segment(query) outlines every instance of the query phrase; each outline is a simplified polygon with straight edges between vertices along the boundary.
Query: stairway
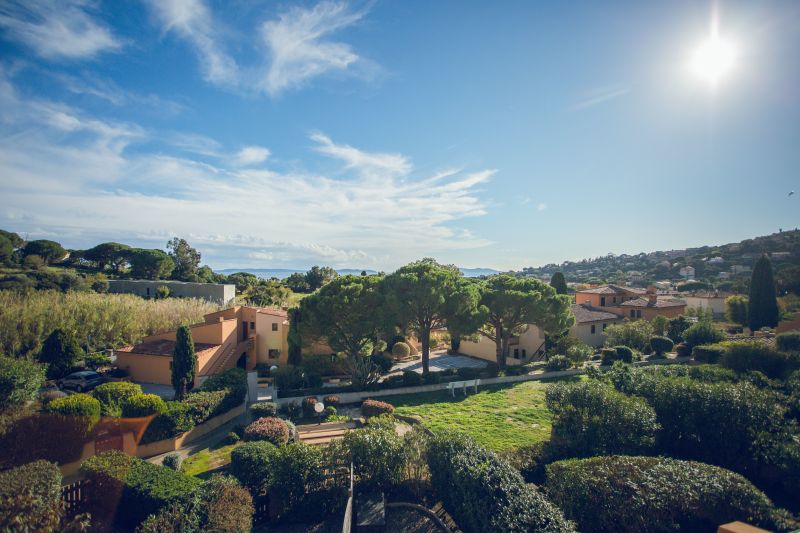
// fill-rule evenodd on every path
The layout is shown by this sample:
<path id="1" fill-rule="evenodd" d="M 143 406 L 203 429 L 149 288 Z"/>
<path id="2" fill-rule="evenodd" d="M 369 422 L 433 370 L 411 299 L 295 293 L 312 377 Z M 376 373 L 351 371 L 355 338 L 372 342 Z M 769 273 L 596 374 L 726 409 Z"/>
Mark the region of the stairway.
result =
<path id="1" fill-rule="evenodd" d="M 206 371 L 200 375 L 208 376 L 213 375 L 219 371 L 230 359 L 236 351 L 237 345 L 230 345 L 226 350 L 211 363 Z"/>
<path id="2" fill-rule="evenodd" d="M 311 445 L 324 445 L 336 439 L 342 438 L 346 431 L 355 427 L 355 424 L 350 422 L 343 422 L 341 423 L 324 423 L 320 425 L 305 425 L 297 426 L 298 434 L 301 442 Z"/>

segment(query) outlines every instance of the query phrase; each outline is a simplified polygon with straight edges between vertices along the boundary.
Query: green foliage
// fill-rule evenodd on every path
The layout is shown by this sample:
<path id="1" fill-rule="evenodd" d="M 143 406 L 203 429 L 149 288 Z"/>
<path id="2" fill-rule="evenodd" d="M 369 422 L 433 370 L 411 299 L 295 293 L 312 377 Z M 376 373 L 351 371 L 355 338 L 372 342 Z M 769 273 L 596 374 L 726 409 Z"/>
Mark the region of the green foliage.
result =
<path id="1" fill-rule="evenodd" d="M 81 360 L 83 359 L 83 351 L 78 344 L 73 334 L 60 328 L 52 331 L 45 341 L 39 354 L 39 361 L 48 365 L 47 368 L 47 375 L 48 379 L 54 379 L 61 378 Z"/>
<path id="2" fill-rule="evenodd" d="M 277 453 L 277 448 L 272 444 L 266 441 L 255 441 L 242 443 L 231 452 L 231 472 L 245 487 L 249 488 L 252 493 L 257 494 L 267 489 L 272 472 L 269 470 L 271 457 Z"/>
<path id="3" fill-rule="evenodd" d="M 721 365 L 738 373 L 754 371 L 762 372 L 767 376 L 774 379 L 785 379 L 794 371 L 800 368 L 800 353 L 794 352 L 780 352 L 762 342 L 755 341 L 751 342 L 730 342 L 726 344 L 725 351 L 720 361 Z"/>
<path id="4" fill-rule="evenodd" d="M 251 531 L 254 511 L 252 496 L 234 478 L 227 476 L 215 475 L 200 487 L 201 511 L 201 520 L 199 532 L 227 532 L 246 533 Z"/>
<path id="5" fill-rule="evenodd" d="M 775 284 L 771 262 L 765 253 L 755 264 L 751 277 L 748 310 L 748 325 L 753 332 L 765 327 L 776 327 L 779 320 L 779 311 Z"/>
<path id="6" fill-rule="evenodd" d="M 572 384 L 553 384 L 546 392 L 547 406 L 554 414 L 551 438 L 551 446 L 560 457 L 587 457 L 595 455 L 648 453 L 653 447 L 659 427 L 654 410 L 641 398 L 629 397 L 605 385 L 595 382 L 583 382 Z"/>
<path id="7" fill-rule="evenodd" d="M 132 249 L 128 256 L 131 267 L 131 275 L 136 278 L 153 280 L 168 279 L 173 271 L 175 264 L 171 257 L 161 250 L 153 249 Z"/>
<path id="8" fill-rule="evenodd" d="M 701 321 L 686 329 L 683 335 L 685 343 L 692 348 L 699 345 L 714 344 L 725 340 L 725 336 L 723 332 L 711 322 Z"/>
<path id="9" fill-rule="evenodd" d="M 568 291 L 565 277 L 563 272 L 557 272 L 552 275 L 550 282 L 550 285 L 555 289 L 557 294 L 561 294 L 562 295 L 567 294 Z"/>
<path id="10" fill-rule="evenodd" d="M 0 530 L 10 532 L 42 531 L 47 532 L 77 530 L 82 522 L 75 521 L 71 522 L 65 518 L 61 501 L 61 473 L 55 464 L 45 461 L 39 460 L 0 473 Z"/>
<path id="11" fill-rule="evenodd" d="M 736 324 L 743 326 L 747 326 L 748 322 L 748 301 L 747 297 L 739 295 L 733 295 L 725 299 L 725 315 L 727 320 Z"/>
<path id="12" fill-rule="evenodd" d="M 625 363 L 633 363 L 634 352 L 630 347 L 622 345 L 623 346 L 613 346 L 616 353 L 616 359 Z"/>
<path id="13" fill-rule="evenodd" d="M 83 417 L 94 419 L 99 419 L 101 412 L 101 405 L 98 400 L 87 394 L 79 393 L 56 399 L 48 403 L 46 409 L 48 412 L 64 416 Z"/>
<path id="14" fill-rule="evenodd" d="M 363 485 L 385 490 L 399 483 L 402 477 L 402 473 L 405 462 L 403 439 L 396 433 L 394 426 L 390 427 L 369 424 L 365 428 L 347 431 L 342 440 L 342 445 L 354 467 L 355 474 Z"/>
<path id="15" fill-rule="evenodd" d="M 184 281 L 193 281 L 197 274 L 199 265 L 201 260 L 201 254 L 195 249 L 184 239 L 176 237 L 167 243 L 167 247 L 169 256 L 175 264 L 172 274 L 173 279 Z"/>
<path id="16" fill-rule="evenodd" d="M 25 257 L 33 255 L 41 257 L 48 264 L 58 261 L 65 257 L 67 254 L 66 250 L 58 243 L 50 240 L 33 240 L 35 241 L 30 241 L 23 247 L 23 254 Z"/>
<path id="17" fill-rule="evenodd" d="M 0 411 L 19 406 L 36 398 L 39 390 L 44 384 L 45 380 L 46 367 L 26 359 L 8 357 L 0 355 Z"/>
<path id="18" fill-rule="evenodd" d="M 380 372 L 384 374 L 390 371 L 394 365 L 394 362 L 391 356 L 382 352 L 380 353 L 376 353 L 371 356 L 372 361 L 378 368 Z"/>
<path id="19" fill-rule="evenodd" d="M 0 234 L 0 265 L 8 265 L 12 263 L 14 259 L 14 249 L 12 245 L 11 241 L 4 236 Z"/>
<path id="20" fill-rule="evenodd" d="M 662 315 L 658 315 L 650 321 L 653 331 L 654 335 L 663 336 L 667 335 L 669 330 L 669 326 L 670 320 L 666 317 Z"/>
<path id="21" fill-rule="evenodd" d="M 609 325 L 606 331 L 606 339 L 605 344 L 608 346 L 626 346 L 639 351 L 646 351 L 649 347 L 649 343 L 650 339 L 653 335 L 653 328 L 651 324 L 644 320 L 639 320 L 631 321 L 627 320 L 620 323 Z"/>
<path id="22" fill-rule="evenodd" d="M 741 475 L 707 464 L 657 457 L 612 456 L 578 460 L 560 461 L 547 466 L 547 493 L 568 517 L 575 520 L 580 530 L 588 533 L 610 531 L 630 532 L 713 531 L 721 524 L 737 520 L 773 530 L 788 531 L 798 526 L 787 514 L 776 510 L 769 499 Z"/>
<path id="23" fill-rule="evenodd" d="M 667 337 L 659 336 L 653 336 L 650 340 L 650 347 L 656 356 L 662 356 L 673 348 L 674 344 L 672 340 Z"/>
<path id="24" fill-rule="evenodd" d="M 111 382 L 98 385 L 91 393 L 100 403 L 102 407 L 102 414 L 106 416 L 116 416 L 118 417 L 122 415 L 122 408 L 132 397 L 144 394 L 140 385 L 130 382 Z"/>
<path id="25" fill-rule="evenodd" d="M 547 362 L 545 367 L 547 371 L 560 371 L 567 370 L 570 366 L 570 361 L 566 356 L 562 355 L 556 355 L 549 358 Z"/>
<path id="26" fill-rule="evenodd" d="M 400 341 L 402 342 L 396 342 L 392 347 L 392 355 L 397 358 L 404 359 L 409 357 L 411 353 L 411 349 L 406 342 Z"/>
<path id="27" fill-rule="evenodd" d="M 274 453 L 268 455 L 266 467 L 269 472 L 266 486 L 271 496 L 275 498 L 280 510 L 279 515 L 289 514 L 301 507 L 310 493 L 320 489 L 323 481 L 322 460 L 322 452 L 319 447 L 307 445 L 303 443 L 293 443 L 286 446 L 276 449 Z"/>
<path id="28" fill-rule="evenodd" d="M 164 299 L 169 297 L 170 295 L 170 288 L 165 285 L 160 285 L 155 289 L 155 293 L 154 297 L 157 299 Z"/>
<path id="29" fill-rule="evenodd" d="M 779 351 L 800 351 L 800 331 L 790 331 L 788 332 L 782 333 L 776 336 L 776 345 Z"/>
<path id="30" fill-rule="evenodd" d="M 272 417 L 276 416 L 277 412 L 277 405 L 272 402 L 260 402 L 250 405 L 251 418 L 255 419 L 266 417 Z"/>
<path id="31" fill-rule="evenodd" d="M 0 229 L 0 236 L 8 240 L 11 244 L 14 249 L 22 248 L 25 244 L 25 240 L 21 238 L 19 234 Z"/>
<path id="32" fill-rule="evenodd" d="M 617 359 L 617 351 L 613 348 L 603 348 L 601 351 L 601 365 L 604 366 L 612 365 Z"/>
<path id="33" fill-rule="evenodd" d="M 315 396 L 311 396 L 303 399 L 301 405 L 303 412 L 304 417 L 309 418 L 318 416 L 315 410 L 315 405 L 319 402 Z"/>
<path id="34" fill-rule="evenodd" d="M 417 372 L 411 371 L 403 371 L 402 375 L 403 385 L 408 387 L 421 385 L 423 380 L 423 376 Z"/>
<path id="35" fill-rule="evenodd" d="M 565 532 L 574 531 L 573 525 L 565 519 L 557 507 L 552 504 L 532 485 L 526 485 L 520 474 L 510 465 L 462 434 L 450 433 L 438 433 L 430 442 L 427 455 L 432 485 L 443 501 L 445 507 L 465 533 L 480 533 L 492 531 L 520 532 L 525 531 L 552 531 Z"/>
<path id="36" fill-rule="evenodd" d="M 175 400 L 182 400 L 186 393 L 189 383 L 194 382 L 197 363 L 197 358 L 192 337 L 191 330 L 188 326 L 183 325 L 178 328 L 176 335 L 176 343 L 173 351 L 172 364 L 171 380 L 175 393 Z"/>
<path id="37" fill-rule="evenodd" d="M 675 343 L 680 343 L 684 341 L 684 333 L 692 324 L 681 314 L 680 316 L 670 319 L 667 331 L 667 336 Z"/>
<path id="38" fill-rule="evenodd" d="M 176 452 L 172 452 L 165 455 L 162 461 L 163 466 L 176 471 L 180 471 L 183 460 L 182 456 Z"/>
<path id="39" fill-rule="evenodd" d="M 269 442 L 274 445 L 279 446 L 286 444 L 289 439 L 289 433 L 287 425 L 283 420 L 273 417 L 264 417 L 256 420 L 246 427 L 244 433 L 244 439 L 250 441 L 260 440 Z"/>
<path id="40" fill-rule="evenodd" d="M 259 307 L 282 307 L 287 305 L 292 292 L 278 281 L 268 280 L 260 280 L 258 284 L 250 289 L 247 294 L 247 299 L 250 304 Z"/>
<path id="41" fill-rule="evenodd" d="M 248 394 L 247 374 L 243 369 L 237 368 L 231 368 L 208 377 L 202 384 L 199 391 L 225 391 L 226 395 L 217 407 L 212 411 L 211 417 L 228 411 L 242 404 Z M 190 396 L 195 393 L 190 393 Z"/>
<path id="42" fill-rule="evenodd" d="M 193 428 L 195 424 L 189 405 L 182 402 L 170 401 L 172 402 L 165 402 L 165 409 L 164 413 L 154 418 L 147 427 L 142 439 L 142 443 L 149 443 L 173 437 L 185 432 Z"/>
<path id="43" fill-rule="evenodd" d="M 289 329 L 287 334 L 288 356 L 287 362 L 291 365 L 298 366 L 302 364 L 302 337 L 301 332 L 302 312 L 297 308 L 293 308 L 288 311 Z"/>
<path id="44" fill-rule="evenodd" d="M 144 417 L 152 415 L 161 414 L 166 411 L 166 404 L 158 395 L 152 394 L 135 394 L 122 403 L 122 416 L 131 418 Z"/>
<path id="45" fill-rule="evenodd" d="M 695 346 L 692 350 L 692 357 L 698 362 L 712 364 L 719 362 L 722 357 L 725 353 L 726 349 L 722 344 L 710 344 L 708 345 L 703 345 Z"/>
<path id="46" fill-rule="evenodd" d="M 364 390 L 377 383 L 380 378 L 380 371 L 377 365 L 373 362 L 371 357 L 359 355 L 349 355 L 346 360 L 348 372 L 351 378 L 351 385 L 354 390 L 359 391 Z"/>
<path id="47" fill-rule="evenodd" d="M 565 350 L 564 354 L 572 365 L 578 367 L 584 362 L 590 359 L 595 352 L 594 348 L 576 339 L 578 342 L 573 343 Z"/>
<path id="48" fill-rule="evenodd" d="M 362 402 L 361 407 L 362 416 L 368 417 L 378 416 L 386 414 L 392 414 L 394 411 L 394 406 L 386 402 L 368 399 Z"/>
<path id="49" fill-rule="evenodd" d="M 338 273 L 331 267 L 320 267 L 315 265 L 305 274 L 305 278 L 310 290 L 312 292 L 324 286 L 338 277 Z"/>

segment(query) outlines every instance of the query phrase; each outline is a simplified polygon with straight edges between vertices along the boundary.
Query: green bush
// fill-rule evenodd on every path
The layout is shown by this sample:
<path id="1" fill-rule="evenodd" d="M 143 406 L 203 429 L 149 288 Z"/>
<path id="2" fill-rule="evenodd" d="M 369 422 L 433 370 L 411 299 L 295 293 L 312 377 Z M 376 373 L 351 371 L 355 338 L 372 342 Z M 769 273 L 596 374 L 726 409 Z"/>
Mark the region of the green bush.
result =
<path id="1" fill-rule="evenodd" d="M 46 410 L 51 413 L 64 416 L 85 417 L 95 419 L 99 419 L 101 412 L 101 405 L 98 400 L 87 394 L 77 393 L 61 398 L 56 399 L 48 403 Z"/>
<path id="2" fill-rule="evenodd" d="M 371 356 L 372 362 L 379 368 L 381 373 L 386 373 L 390 371 L 394 365 L 394 361 L 390 355 L 383 353 L 378 353 Z"/>
<path id="3" fill-rule="evenodd" d="M 254 494 L 258 494 L 267 488 L 271 474 L 269 470 L 269 460 L 271 456 L 277 453 L 277 448 L 272 444 L 266 441 L 253 441 L 243 443 L 231 452 L 231 474 L 235 477 Z"/>
<path id="4" fill-rule="evenodd" d="M 422 376 L 422 380 L 424 384 L 428 385 L 429 384 L 437 384 L 441 382 L 441 377 L 440 372 L 430 372 Z"/>
<path id="5" fill-rule="evenodd" d="M 305 444 L 301 442 L 287 445 L 278 449 L 273 453 L 268 455 L 265 467 L 269 474 L 266 486 L 271 498 L 275 499 L 280 517 L 296 513 L 299 518 L 306 518 L 304 512 L 299 512 L 309 495 L 321 489 L 323 481 L 322 452 L 319 447 Z"/>
<path id="6" fill-rule="evenodd" d="M 550 386 L 546 392 L 547 407 L 553 412 L 551 439 L 551 449 L 560 457 L 586 457 L 596 455 L 648 453 L 654 446 L 659 428 L 655 411 L 641 398 L 629 397 L 604 384 L 591 381 L 571 384 L 557 383 Z"/>
<path id="7" fill-rule="evenodd" d="M 725 340 L 725 334 L 717 327 L 713 323 L 706 321 L 700 321 L 687 329 L 683 334 L 684 341 L 689 347 L 694 348 L 695 346 L 718 343 Z"/>
<path id="8" fill-rule="evenodd" d="M 601 366 L 607 366 L 612 365 L 617 359 L 617 351 L 613 348 L 603 348 L 601 351 Z"/>
<path id="9" fill-rule="evenodd" d="M 393 423 L 390 428 L 383 424 L 371 424 L 361 429 L 351 430 L 346 433 L 341 442 L 348 459 L 353 462 L 355 474 L 363 485 L 385 490 L 400 483 L 405 462 L 403 438 L 396 433 Z"/>
<path id="10" fill-rule="evenodd" d="M 291 419 L 298 418 L 302 413 L 302 409 L 299 403 L 295 401 L 285 403 L 280 406 L 279 410 L 282 414 Z"/>
<path id="11" fill-rule="evenodd" d="M 661 336 L 653 336 L 650 340 L 650 347 L 657 357 L 662 356 L 673 348 L 674 344 L 672 340 L 667 337 Z"/>
<path id="12" fill-rule="evenodd" d="M 403 385 L 407 387 L 422 385 L 422 375 L 416 372 L 412 371 L 404 371 L 402 374 L 403 381 Z"/>
<path id="13" fill-rule="evenodd" d="M 200 390 L 186 394 L 183 403 L 188 407 L 191 418 L 196 425 L 204 422 L 213 417 L 223 413 L 228 409 L 223 409 L 230 392 L 228 389 L 211 391 Z"/>
<path id="14" fill-rule="evenodd" d="M 318 403 L 318 399 L 314 396 L 310 396 L 305 398 L 301 401 L 301 405 L 304 417 L 309 418 L 316 417 L 317 415 L 315 408 L 316 404 Z"/>
<path id="15" fill-rule="evenodd" d="M 567 370 L 570 366 L 570 362 L 566 356 L 560 355 L 556 355 L 549 358 L 547 362 L 545 367 L 547 371 L 560 371 Z"/>
<path id="16" fill-rule="evenodd" d="M 112 517 L 116 513 L 115 522 L 121 527 L 132 529 L 150 515 L 158 513 L 162 509 L 187 497 L 201 484 L 196 478 L 189 477 L 168 468 L 161 467 L 134 457 L 130 457 L 119 451 L 107 451 L 89 458 L 82 464 L 82 470 L 90 482 L 87 496 L 93 517 Z"/>
<path id="17" fill-rule="evenodd" d="M 322 416 L 323 420 L 327 421 L 330 419 L 336 418 L 338 416 L 336 407 L 331 406 L 327 406 L 324 408 L 324 412 Z"/>
<path id="18" fill-rule="evenodd" d="M 101 403 L 102 413 L 105 416 L 113 416 L 118 417 L 122 415 L 122 407 L 131 397 L 143 394 L 141 386 L 135 383 L 127 382 L 111 382 L 98 385 L 91 394 Z"/>
<path id="19" fill-rule="evenodd" d="M 392 355 L 396 358 L 408 358 L 411 354 L 411 348 L 407 343 L 403 342 L 396 342 L 392 347 Z"/>
<path id="20" fill-rule="evenodd" d="M 144 417 L 156 414 L 163 414 L 166 410 L 166 404 L 158 395 L 152 394 L 138 394 L 128 398 L 122 405 L 122 416 L 131 418 Z"/>
<path id="21" fill-rule="evenodd" d="M 719 344 L 715 344 L 713 345 L 703 345 L 695 346 L 692 350 L 692 357 L 698 362 L 712 364 L 719 362 L 725 352 L 725 347 Z"/>
<path id="22" fill-rule="evenodd" d="M 455 433 L 438 433 L 429 443 L 427 456 L 433 488 L 443 501 L 444 506 L 465 533 L 542 531 L 574 532 L 574 526 L 563 517 L 560 510 L 552 504 L 532 485 L 527 485 L 521 475 L 508 463 L 500 459 L 493 453 L 479 446 L 466 435 Z"/>
<path id="23" fill-rule="evenodd" d="M 481 369 L 477 368 L 465 367 L 461 367 L 457 369 L 457 373 L 458 377 L 464 380 L 471 380 L 479 378 L 481 373 Z"/>
<path id="24" fill-rule="evenodd" d="M 326 406 L 339 407 L 341 406 L 340 398 L 338 396 L 334 395 L 329 395 L 324 397 L 323 402 Z"/>
<path id="25" fill-rule="evenodd" d="M 298 389 L 304 386 L 303 371 L 301 367 L 286 364 L 281 366 L 270 374 L 273 378 L 274 385 L 279 389 Z"/>
<path id="26" fill-rule="evenodd" d="M 280 446 L 286 444 L 289 438 L 289 432 L 286 424 L 282 419 L 271 417 L 265 417 L 256 420 L 246 427 L 244 433 L 244 439 L 249 441 L 258 440 L 263 440 L 275 445 Z"/>
<path id="27" fill-rule="evenodd" d="M 192 429 L 195 424 L 189 406 L 182 402 L 170 401 L 165 403 L 165 411 L 153 419 L 148 426 L 142 438 L 142 443 L 144 444 L 174 437 Z"/>
<path id="28" fill-rule="evenodd" d="M 379 416 L 385 414 L 392 414 L 394 411 L 394 406 L 386 402 L 368 399 L 362 402 L 361 407 L 362 415 L 368 418 L 374 416 Z"/>
<path id="29" fill-rule="evenodd" d="M 573 366 L 580 366 L 580 364 L 590 359 L 594 353 L 594 349 L 590 346 L 579 341 L 571 345 L 566 349 L 564 354 Z"/>
<path id="30" fill-rule="evenodd" d="M 800 331 L 791 331 L 789 332 L 782 333 L 776 336 L 776 345 L 779 351 L 800 351 Z"/>
<path id="31" fill-rule="evenodd" d="M 633 350 L 627 346 L 615 346 L 614 348 L 616 352 L 616 359 L 621 361 L 625 363 L 633 363 L 634 354 Z"/>
<path id="32" fill-rule="evenodd" d="M 0 498 L 6 498 L 15 496 L 19 494 L 28 493 L 47 501 L 61 501 L 61 486 L 62 476 L 60 471 L 54 463 L 42 460 L 38 460 L 6 471 L 0 471 Z"/>
<path id="33" fill-rule="evenodd" d="M 20 531 L 60 531 L 66 528 L 63 519 L 63 510 L 61 502 L 61 473 L 55 464 L 42 460 L 38 460 L 0 473 L 0 530 L 5 532 Z"/>
<path id="34" fill-rule="evenodd" d="M 201 391 L 216 391 L 225 390 L 227 393 L 224 399 L 212 414 L 214 416 L 228 411 L 241 405 L 244 401 L 248 393 L 247 374 L 243 369 L 237 368 L 232 368 L 211 376 L 203 382 L 200 388 Z"/>
<path id="35" fill-rule="evenodd" d="M 780 352 L 762 342 L 755 341 L 753 342 L 732 342 L 727 344 L 725 352 L 720 361 L 721 365 L 738 373 L 753 371 L 758 371 L 773 379 L 784 379 L 795 370 L 800 369 L 800 353 L 794 352 Z"/>
<path id="36" fill-rule="evenodd" d="M 639 351 L 645 351 L 649 346 L 650 339 L 653 335 L 653 329 L 651 324 L 645 320 L 638 320 L 630 321 L 626 319 L 624 322 L 610 325 L 605 331 L 606 337 L 606 344 L 609 346 L 626 346 Z"/>
<path id="37" fill-rule="evenodd" d="M 742 476 L 724 469 L 701 463 L 657 457 L 610 456 L 557 462 L 547 466 L 546 490 L 551 499 L 562 509 L 567 517 L 576 521 L 580 530 L 588 533 L 610 531 L 630 532 L 713 531 L 721 524 L 737 520 L 774 530 L 787 531 L 798 526 L 787 514 L 776 510 L 769 499 Z"/>
<path id="38" fill-rule="evenodd" d="M 273 417 L 277 415 L 277 411 L 278 409 L 276 404 L 272 402 L 259 402 L 251 405 L 250 408 L 251 416 L 254 420 L 259 418 L 268 417 Z"/>
<path id="39" fill-rule="evenodd" d="M 16 406 L 20 406 L 36 398 L 39 390 L 44 384 L 46 367 L 26 359 L 0 356 L 0 411 Z"/>
<path id="40" fill-rule="evenodd" d="M 687 343 L 681 342 L 675 345 L 675 351 L 678 357 L 690 357 L 692 353 L 692 348 Z"/>
<path id="41" fill-rule="evenodd" d="M 165 455 L 162 461 L 163 466 L 171 469 L 176 471 L 180 471 L 183 460 L 182 456 L 176 452 L 172 452 Z"/>

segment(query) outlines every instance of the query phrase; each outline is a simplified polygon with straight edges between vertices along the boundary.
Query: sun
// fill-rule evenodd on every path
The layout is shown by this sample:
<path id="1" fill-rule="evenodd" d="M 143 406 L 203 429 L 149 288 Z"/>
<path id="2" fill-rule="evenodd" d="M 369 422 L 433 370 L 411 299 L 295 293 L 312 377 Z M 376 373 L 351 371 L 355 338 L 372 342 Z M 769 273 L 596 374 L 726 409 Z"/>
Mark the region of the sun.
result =
<path id="1" fill-rule="evenodd" d="M 730 42 L 723 39 L 716 35 L 712 35 L 697 47 L 692 57 L 691 64 L 692 71 L 699 77 L 707 82 L 710 86 L 715 86 L 733 70 L 736 64 L 737 54 L 736 47 Z"/>

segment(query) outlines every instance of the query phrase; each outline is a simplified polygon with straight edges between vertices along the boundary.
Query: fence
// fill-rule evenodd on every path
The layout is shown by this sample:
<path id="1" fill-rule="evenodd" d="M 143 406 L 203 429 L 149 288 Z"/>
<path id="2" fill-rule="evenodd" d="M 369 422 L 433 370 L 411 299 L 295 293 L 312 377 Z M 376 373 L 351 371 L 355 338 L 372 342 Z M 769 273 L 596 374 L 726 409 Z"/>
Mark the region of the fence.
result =
<path id="1" fill-rule="evenodd" d="M 81 513 L 86 509 L 87 503 L 87 488 L 90 483 L 88 479 L 82 479 L 62 487 L 62 501 L 64 505 L 64 511 L 67 516 L 74 516 Z"/>

